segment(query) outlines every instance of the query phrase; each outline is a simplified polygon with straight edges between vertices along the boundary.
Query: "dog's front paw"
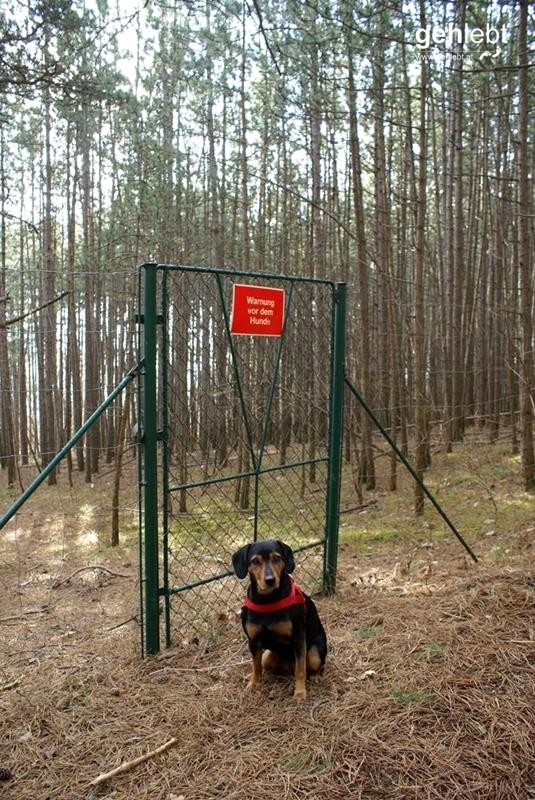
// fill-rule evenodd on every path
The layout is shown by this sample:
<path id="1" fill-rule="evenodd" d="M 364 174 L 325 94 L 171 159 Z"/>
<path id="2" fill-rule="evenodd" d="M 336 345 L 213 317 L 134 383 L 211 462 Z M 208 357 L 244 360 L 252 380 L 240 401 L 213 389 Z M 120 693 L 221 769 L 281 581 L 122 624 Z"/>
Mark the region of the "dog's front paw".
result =
<path id="1" fill-rule="evenodd" d="M 251 691 L 257 689 L 260 683 L 260 681 L 256 676 L 252 675 L 249 679 L 247 685 L 247 690 Z"/>
<path id="2" fill-rule="evenodd" d="M 296 686 L 294 692 L 293 696 L 295 700 L 300 701 L 305 700 L 307 695 L 306 689 L 305 686 Z"/>

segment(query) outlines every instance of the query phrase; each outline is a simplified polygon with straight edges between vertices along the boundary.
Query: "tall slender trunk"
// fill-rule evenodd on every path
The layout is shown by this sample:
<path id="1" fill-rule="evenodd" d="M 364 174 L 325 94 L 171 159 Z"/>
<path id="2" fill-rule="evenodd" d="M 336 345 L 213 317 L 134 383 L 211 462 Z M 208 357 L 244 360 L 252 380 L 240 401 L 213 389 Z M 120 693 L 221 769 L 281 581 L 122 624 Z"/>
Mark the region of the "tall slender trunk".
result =
<path id="1" fill-rule="evenodd" d="M 242 267 L 245 272 L 249 271 L 250 265 L 249 220 L 248 175 L 247 140 L 247 122 L 245 84 L 246 55 L 245 38 L 245 21 L 242 30 L 242 56 L 240 76 L 240 105 L 241 127 L 240 155 L 241 189 Z M 243 392 L 246 397 L 250 395 L 252 389 L 250 377 L 253 368 L 250 337 L 246 337 L 244 352 Z M 241 479 L 237 488 L 240 509 L 249 509 L 250 501 L 250 477 L 247 475 Z M 248 472 L 250 468 L 250 457 L 249 450 L 245 435 L 244 424 L 242 424 L 242 434 L 240 438 L 240 452 L 239 466 L 240 472 Z"/>
<path id="2" fill-rule="evenodd" d="M 40 373 L 41 381 L 41 449 L 43 466 L 49 463 L 57 449 L 58 435 L 56 428 L 56 387 L 57 383 L 56 332 L 56 315 L 55 304 L 50 304 L 41 314 L 40 327 L 42 338 L 42 368 Z M 52 205 L 51 100 L 48 86 L 45 90 L 45 101 L 44 180 L 45 191 L 44 200 L 43 251 L 42 300 L 46 302 L 53 298 L 55 290 L 55 264 L 54 225 Z M 52 470 L 48 478 L 49 486 L 57 483 L 56 470 Z"/>
<path id="3" fill-rule="evenodd" d="M 320 277 L 323 273 L 324 249 L 321 204 L 321 152 L 322 148 L 321 111 L 319 93 L 319 69 L 318 46 L 315 32 L 317 11 L 310 6 L 311 27 L 314 32 L 313 40 L 310 45 L 310 92 L 309 101 L 311 194 L 310 221 L 310 273 L 312 277 Z M 318 384 L 316 377 L 316 360 L 319 355 L 310 336 L 306 349 L 306 377 L 308 392 L 308 411 L 307 415 L 308 433 L 308 457 L 311 461 L 308 471 L 310 483 L 316 482 L 316 465 L 315 461 L 318 442 L 319 409 Z M 311 307 L 311 315 L 315 314 Z"/>
<path id="4" fill-rule="evenodd" d="M 363 199 L 362 174 L 356 105 L 356 92 L 352 51 L 348 51 L 348 94 L 350 133 L 351 172 L 357 248 L 360 314 L 360 338 L 362 361 L 360 380 L 363 394 L 369 404 L 372 400 L 371 391 L 370 317 L 369 285 L 367 248 Z M 365 413 L 362 417 L 362 479 L 370 490 L 375 489 L 375 468 L 372 447 L 372 427 L 370 418 Z"/>
<path id="5" fill-rule="evenodd" d="M 19 331 L 18 385 L 18 393 L 19 437 L 19 445 L 22 465 L 28 465 L 29 441 L 28 408 L 28 382 L 26 358 L 26 337 L 24 321 L 21 321 Z M 21 192 L 21 218 L 19 238 L 20 280 L 20 313 L 24 313 L 25 291 L 26 238 L 24 232 L 23 213 L 24 209 L 22 196 Z"/>
<path id="6" fill-rule="evenodd" d="M 96 409 L 98 400 L 97 340 L 98 342 L 96 313 L 97 303 L 96 299 L 97 289 L 93 209 L 92 204 L 92 185 L 89 123 L 90 107 L 84 102 L 82 112 L 81 135 L 82 169 L 81 175 L 82 197 L 83 252 L 85 268 L 84 303 L 84 316 L 83 321 L 85 372 L 84 378 L 85 412 L 86 419 Z M 90 484 L 94 472 L 98 471 L 99 449 L 99 421 L 91 427 L 86 436 L 85 481 Z"/>
<path id="7" fill-rule="evenodd" d="M 426 122 L 427 88 L 427 72 L 426 61 L 421 61 L 420 91 L 418 183 L 415 248 L 415 276 L 414 280 L 415 304 L 415 327 L 414 336 L 415 358 L 415 470 L 422 479 L 427 461 L 426 401 L 425 355 L 425 323 L 424 288 L 425 236 L 426 206 L 426 176 L 427 141 Z M 424 493 L 420 483 L 414 482 L 414 509 L 417 514 L 422 514 L 424 507 Z M 425 28 L 425 9 L 424 0 L 420 0 L 420 25 Z"/>
<path id="8" fill-rule="evenodd" d="M 525 491 L 535 492 L 535 457 L 533 437 L 535 392 L 533 325 L 533 274 L 530 253 L 530 227 L 531 209 L 529 186 L 528 118 L 529 104 L 528 68 L 529 64 L 527 35 L 528 13 L 528 0 L 521 0 L 518 41 L 519 67 L 519 105 L 518 128 L 519 147 L 518 164 L 518 213 L 521 331 L 521 419 L 522 423 L 521 444 L 522 465 Z"/>
<path id="9" fill-rule="evenodd" d="M 4 160 L 4 128 L 0 118 L 0 395 L 2 399 L 0 413 L 0 465 L 8 468 L 7 481 L 9 486 L 14 484 L 16 476 L 16 468 L 13 417 L 13 403 L 11 373 L 9 357 L 7 328 L 6 323 L 7 288 L 6 273 L 6 223 L 5 206 L 6 190 Z"/>
<path id="10" fill-rule="evenodd" d="M 453 112 L 453 125 L 451 145 L 453 149 L 453 178 L 454 182 L 453 201 L 454 205 L 453 209 L 452 300 L 452 387 L 451 410 L 451 441 L 461 441 L 464 434 L 464 381 L 463 358 L 463 303 L 465 272 L 465 224 L 463 204 L 464 193 L 463 174 L 464 155 L 463 150 L 463 104 L 464 100 L 463 83 L 463 46 L 460 42 L 455 48 L 454 77 L 454 84 L 452 96 Z M 466 0 L 460 0 L 457 9 L 458 27 L 463 31 L 466 17 Z"/>
<path id="11" fill-rule="evenodd" d="M 120 417 L 117 439 L 115 446 L 115 464 L 112 499 L 112 521 L 110 543 L 112 547 L 118 546 L 120 542 L 119 523 L 120 495 L 120 486 L 122 475 L 122 467 L 125 445 L 128 415 L 129 415 L 130 393 L 127 388 L 123 398 L 123 406 Z"/>

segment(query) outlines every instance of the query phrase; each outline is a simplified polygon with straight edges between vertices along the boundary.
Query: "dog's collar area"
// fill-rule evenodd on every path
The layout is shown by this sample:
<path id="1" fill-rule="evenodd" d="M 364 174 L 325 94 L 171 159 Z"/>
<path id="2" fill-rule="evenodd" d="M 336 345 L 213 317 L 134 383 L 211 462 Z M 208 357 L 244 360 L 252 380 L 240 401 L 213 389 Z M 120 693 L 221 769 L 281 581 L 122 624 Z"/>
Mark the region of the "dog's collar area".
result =
<path id="1" fill-rule="evenodd" d="M 291 591 L 288 595 L 272 603 L 256 603 L 248 596 L 245 597 L 244 604 L 247 609 L 256 613 L 275 613 L 286 608 L 297 605 L 301 605 L 305 606 L 305 594 L 296 584 L 294 580 L 290 578 Z"/>

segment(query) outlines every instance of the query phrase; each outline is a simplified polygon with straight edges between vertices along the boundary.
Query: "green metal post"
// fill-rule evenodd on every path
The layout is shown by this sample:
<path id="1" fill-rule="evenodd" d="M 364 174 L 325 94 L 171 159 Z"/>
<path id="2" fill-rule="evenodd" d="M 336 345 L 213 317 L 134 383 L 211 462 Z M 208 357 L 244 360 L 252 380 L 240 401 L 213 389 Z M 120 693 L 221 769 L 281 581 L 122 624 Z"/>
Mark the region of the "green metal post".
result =
<path id="1" fill-rule="evenodd" d="M 169 407 L 168 396 L 169 378 L 168 374 L 169 358 L 169 332 L 167 323 L 169 294 L 168 285 L 168 271 L 164 270 L 161 294 L 162 332 L 162 349 L 163 357 L 161 361 L 162 444 L 162 492 L 163 496 L 162 511 L 162 561 L 165 616 L 165 645 L 168 649 L 171 645 L 171 612 L 169 586 L 169 450 L 168 446 L 169 438 Z"/>
<path id="2" fill-rule="evenodd" d="M 144 264 L 144 299 L 143 332 L 144 354 L 143 422 L 144 434 L 143 438 L 144 452 L 144 536 L 145 598 L 145 648 L 148 655 L 159 653 L 160 647 L 159 622 L 158 513 L 157 468 L 157 313 L 156 305 L 157 287 L 157 263 Z"/>
<path id="3" fill-rule="evenodd" d="M 334 593 L 336 586 L 341 479 L 342 457 L 343 415 L 345 345 L 346 284 L 337 282 L 333 290 L 332 339 L 331 382 L 329 449 L 326 522 L 326 535 L 324 577 L 324 592 Z"/>

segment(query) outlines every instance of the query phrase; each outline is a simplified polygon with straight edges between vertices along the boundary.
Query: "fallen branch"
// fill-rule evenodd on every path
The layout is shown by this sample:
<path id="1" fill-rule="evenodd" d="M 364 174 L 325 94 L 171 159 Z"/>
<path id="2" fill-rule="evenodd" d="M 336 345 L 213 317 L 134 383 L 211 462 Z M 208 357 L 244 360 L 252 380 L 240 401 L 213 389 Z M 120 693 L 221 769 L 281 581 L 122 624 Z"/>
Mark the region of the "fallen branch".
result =
<path id="1" fill-rule="evenodd" d="M 106 629 L 107 633 L 115 630 L 133 621 L 138 622 L 138 618 L 137 615 L 133 615 L 135 616 L 132 616 L 126 620 Z"/>
<path id="2" fill-rule="evenodd" d="M 173 738 L 154 750 L 151 751 L 128 762 L 125 762 L 118 767 L 100 775 L 92 781 L 90 782 L 90 786 L 96 786 L 118 775 L 129 771 L 138 765 L 167 750 L 178 742 L 178 738 Z"/>
<path id="3" fill-rule="evenodd" d="M 346 508 L 340 510 L 340 514 L 348 513 L 356 511 L 362 511 L 377 505 L 377 501 L 371 500 L 370 502 L 359 505 Z"/>
<path id="4" fill-rule="evenodd" d="M 103 571 L 107 573 L 113 577 L 128 578 L 132 577 L 129 575 L 114 572 L 108 568 L 100 565 L 96 565 L 94 566 L 88 566 L 79 568 L 66 578 L 60 581 L 56 581 L 52 584 L 52 588 L 57 588 L 62 585 L 67 583 L 74 577 L 78 574 L 84 571 L 93 570 L 99 570 Z"/>
<path id="5" fill-rule="evenodd" d="M 20 622 L 22 617 L 29 616 L 29 615 L 46 613 L 48 610 L 48 606 L 43 606 L 41 609 L 29 610 L 22 612 L 15 616 L 11 616 L 3 618 L 0 618 L 0 624 L 8 623 L 13 622 Z"/>

